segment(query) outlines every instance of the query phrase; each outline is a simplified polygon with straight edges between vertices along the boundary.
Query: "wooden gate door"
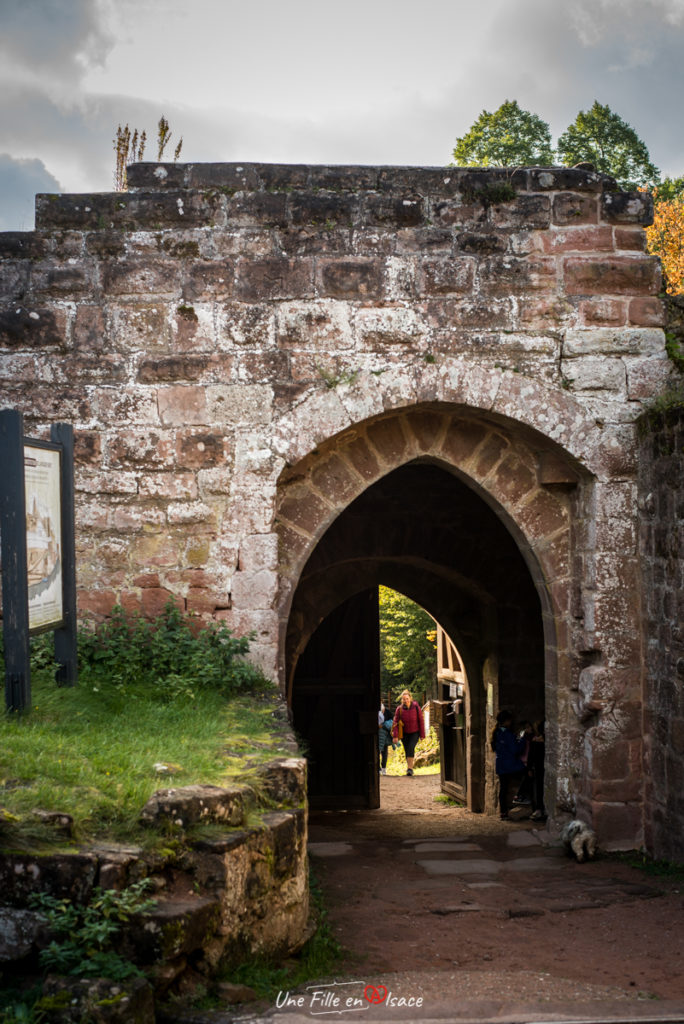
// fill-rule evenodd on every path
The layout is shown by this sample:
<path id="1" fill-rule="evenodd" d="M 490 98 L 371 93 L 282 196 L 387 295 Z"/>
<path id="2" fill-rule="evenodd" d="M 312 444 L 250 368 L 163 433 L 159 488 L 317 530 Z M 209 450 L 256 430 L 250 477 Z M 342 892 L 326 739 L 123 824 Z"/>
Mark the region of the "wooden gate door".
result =
<path id="1" fill-rule="evenodd" d="M 307 747 L 309 803 L 314 808 L 374 808 L 379 806 L 379 789 L 377 744 L 380 683 L 378 598 L 377 587 L 358 594 L 344 602 L 323 621 L 312 636 L 296 667 L 292 693 L 293 725 Z"/>

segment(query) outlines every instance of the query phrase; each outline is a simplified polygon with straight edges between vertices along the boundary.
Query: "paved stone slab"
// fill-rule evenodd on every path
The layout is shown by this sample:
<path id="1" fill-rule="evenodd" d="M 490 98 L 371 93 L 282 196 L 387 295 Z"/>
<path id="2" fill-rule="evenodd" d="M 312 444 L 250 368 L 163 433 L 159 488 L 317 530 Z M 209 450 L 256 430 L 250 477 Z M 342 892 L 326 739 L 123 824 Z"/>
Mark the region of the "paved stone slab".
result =
<path id="1" fill-rule="evenodd" d="M 312 843 L 308 844 L 309 853 L 314 856 L 325 857 L 331 857 L 340 856 L 352 853 L 353 849 L 352 844 L 343 842 L 332 842 L 328 843 Z"/>
<path id="2" fill-rule="evenodd" d="M 461 844 L 472 841 L 472 837 L 468 835 L 463 836 L 439 837 L 424 836 L 420 838 L 413 837 L 402 840 L 402 845 L 411 845 L 415 846 L 424 843 L 435 843 L 439 844 L 448 843 L 456 843 Z"/>
<path id="3" fill-rule="evenodd" d="M 502 870 L 518 872 L 533 872 L 551 869 L 557 869 L 558 864 L 545 858 L 546 857 L 531 857 L 527 858 L 517 858 L 506 861 L 501 865 Z"/>
<path id="4" fill-rule="evenodd" d="M 507 845 L 511 847 L 517 847 L 538 846 L 542 844 L 534 833 L 527 831 L 517 831 L 507 835 Z"/>
<path id="5" fill-rule="evenodd" d="M 429 874 L 436 875 L 497 874 L 501 869 L 502 865 L 496 861 L 485 859 L 455 860 L 446 860 L 437 859 L 433 860 L 420 860 L 415 862 Z"/>
<path id="6" fill-rule="evenodd" d="M 427 843 L 420 843 L 416 845 L 415 852 L 420 854 L 434 852 L 475 852 L 483 850 L 480 845 L 473 843 L 464 843 L 446 842 L 442 843 L 432 842 Z"/>

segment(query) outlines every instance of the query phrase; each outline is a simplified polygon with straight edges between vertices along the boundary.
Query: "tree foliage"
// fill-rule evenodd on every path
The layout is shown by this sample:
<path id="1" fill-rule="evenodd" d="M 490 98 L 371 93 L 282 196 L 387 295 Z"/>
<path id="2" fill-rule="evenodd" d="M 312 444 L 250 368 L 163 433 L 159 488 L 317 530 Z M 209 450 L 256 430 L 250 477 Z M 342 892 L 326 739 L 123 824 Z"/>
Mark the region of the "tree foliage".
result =
<path id="1" fill-rule="evenodd" d="M 537 115 L 520 108 L 516 100 L 507 100 L 494 112 L 483 111 L 465 135 L 457 139 L 453 154 L 455 164 L 459 166 L 507 166 L 548 165 L 553 162 L 553 150 L 549 125 Z"/>
<path id="2" fill-rule="evenodd" d="M 660 174 L 651 161 L 648 149 L 635 130 L 608 106 L 595 101 L 590 110 L 579 112 L 575 120 L 558 139 L 558 153 L 563 163 L 569 167 L 582 162 L 592 163 L 598 170 L 614 177 L 622 189 L 635 190 L 641 186 L 654 186 Z"/>
<path id="3" fill-rule="evenodd" d="M 657 187 L 654 191 L 654 200 L 655 204 L 671 201 L 678 198 L 684 200 L 684 176 L 676 178 L 671 178 L 668 176 L 658 183 Z"/>
<path id="4" fill-rule="evenodd" d="M 663 191 L 668 198 L 664 198 L 659 186 L 654 192 L 654 223 L 646 228 L 647 246 L 649 252 L 660 257 L 667 291 L 671 294 L 684 294 L 684 179 L 674 179 L 682 183 L 682 188 L 677 192 L 670 188 Z"/>
<path id="5" fill-rule="evenodd" d="M 382 693 L 390 692 L 395 700 L 403 689 L 407 688 L 419 692 L 432 692 L 436 678 L 436 623 L 425 610 L 405 596 L 382 585 L 379 589 L 380 623 L 381 670 Z"/>

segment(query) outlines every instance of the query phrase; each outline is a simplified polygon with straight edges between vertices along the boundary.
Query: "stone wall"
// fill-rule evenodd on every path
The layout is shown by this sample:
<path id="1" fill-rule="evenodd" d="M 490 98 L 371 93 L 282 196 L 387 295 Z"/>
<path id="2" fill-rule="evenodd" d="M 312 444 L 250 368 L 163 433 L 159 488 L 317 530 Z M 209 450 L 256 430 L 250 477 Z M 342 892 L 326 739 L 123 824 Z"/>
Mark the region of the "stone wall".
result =
<path id="1" fill-rule="evenodd" d="M 646 848 L 659 858 L 684 862 L 684 411 L 681 407 L 659 415 L 645 417 L 640 464 L 641 551 L 647 616 L 646 695 L 644 714 L 645 754 L 645 792 Z"/>
<path id="2" fill-rule="evenodd" d="M 41 433 L 56 419 L 74 422 L 78 454 L 78 584 L 81 611 L 106 615 L 115 601 L 153 615 L 171 596 L 193 613 L 223 619 L 239 633 L 256 630 L 253 656 L 285 687 L 288 624 L 299 577 L 324 532 L 363 488 L 410 461 L 434 459 L 469 485 L 493 508 L 520 547 L 539 595 L 544 623 L 547 709 L 552 725 L 552 807 L 591 817 L 609 843 L 631 846 L 642 838 L 640 775 L 642 667 L 641 591 L 636 542 L 637 417 L 668 379 L 658 261 L 646 254 L 643 228 L 653 213 L 648 195 L 618 193 L 610 178 L 583 169 L 533 168 L 515 170 L 144 164 L 131 168 L 128 194 L 37 197 L 37 231 L 0 235 L 0 338 L 3 403 L 25 412 L 27 431 Z"/>
<path id="3" fill-rule="evenodd" d="M 259 783 L 261 799 L 269 799 L 277 809 L 262 811 L 259 825 L 253 792 L 247 787 L 196 786 L 158 791 L 141 812 L 146 824 L 156 823 L 175 839 L 175 853 L 144 852 L 141 847 L 104 843 L 72 853 L 23 854 L 4 851 L 0 855 L 0 965 L 17 977 L 35 970 L 35 953 L 49 939 L 37 913 L 26 909 L 33 894 L 42 893 L 80 905 L 88 903 L 95 889 L 121 889 L 144 877 L 152 880 L 156 907 L 143 917 L 132 919 L 117 950 L 143 968 L 158 997 L 210 982 L 219 967 L 241 963 L 250 958 L 284 958 L 298 950 L 310 935 L 307 846 L 306 762 L 293 756 L 262 765 Z M 214 831 L 195 836 L 192 825 L 213 823 Z"/>

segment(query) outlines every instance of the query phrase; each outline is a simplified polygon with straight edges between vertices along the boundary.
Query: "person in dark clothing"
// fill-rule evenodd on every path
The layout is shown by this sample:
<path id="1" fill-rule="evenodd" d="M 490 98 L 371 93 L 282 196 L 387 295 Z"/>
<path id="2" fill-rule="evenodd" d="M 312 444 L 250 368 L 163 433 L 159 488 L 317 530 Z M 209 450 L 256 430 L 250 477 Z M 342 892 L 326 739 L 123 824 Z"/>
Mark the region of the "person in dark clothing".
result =
<path id="1" fill-rule="evenodd" d="M 544 721 L 534 722 L 534 732 L 531 740 L 527 765 L 532 775 L 532 812 L 531 819 L 536 820 L 545 820 L 547 816 L 544 803 L 544 766 L 545 750 Z"/>
<path id="2" fill-rule="evenodd" d="M 387 767 L 388 753 L 390 746 L 394 747 L 395 745 L 392 738 L 393 718 L 392 712 L 388 708 L 383 706 L 381 713 L 382 721 L 379 725 L 378 747 L 380 755 L 380 773 L 385 776 Z"/>
<path id="3" fill-rule="evenodd" d="M 520 759 L 523 763 L 525 767 L 525 773 L 523 779 L 513 800 L 513 805 L 528 805 L 532 803 L 533 774 L 529 761 L 531 741 L 534 735 L 534 728 L 532 723 L 525 721 L 522 727 L 522 734 L 526 742 L 524 751 L 522 753 Z"/>
<path id="4" fill-rule="evenodd" d="M 417 701 L 413 700 L 410 692 L 406 690 L 401 694 L 400 703 L 395 712 L 393 727 L 393 737 L 395 742 L 400 738 L 403 744 L 407 763 L 407 776 L 414 776 L 414 758 L 415 750 L 418 740 L 425 737 L 425 730 L 422 710 Z"/>
<path id="5" fill-rule="evenodd" d="M 499 803 L 501 820 L 508 820 L 508 792 L 512 779 L 520 776 L 525 770 L 525 766 L 520 758 L 525 748 L 527 742 L 524 736 L 520 739 L 516 738 L 512 730 L 512 716 L 510 712 L 503 710 L 497 716 L 497 724 L 492 734 L 491 741 L 491 746 L 496 755 L 495 771 L 499 779 Z"/>

